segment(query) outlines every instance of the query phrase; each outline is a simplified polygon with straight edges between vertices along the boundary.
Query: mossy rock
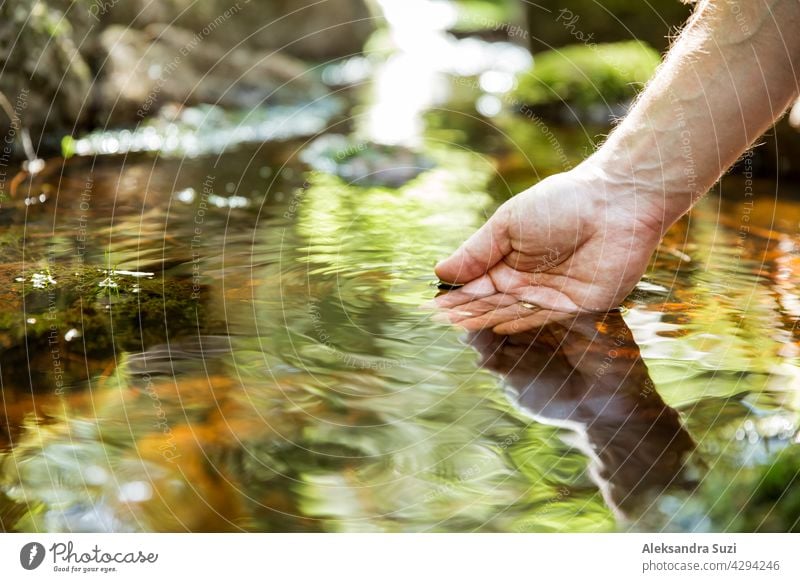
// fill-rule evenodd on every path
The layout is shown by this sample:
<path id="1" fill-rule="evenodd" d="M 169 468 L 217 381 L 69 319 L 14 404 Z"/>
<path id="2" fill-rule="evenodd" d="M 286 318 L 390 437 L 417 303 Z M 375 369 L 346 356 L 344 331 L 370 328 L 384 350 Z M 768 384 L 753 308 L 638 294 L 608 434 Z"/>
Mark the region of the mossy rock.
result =
<path id="1" fill-rule="evenodd" d="M 660 53 L 639 40 L 607 44 L 570 45 L 560 49 L 534 54 L 534 64 L 532 69 L 519 75 L 515 96 L 522 103 L 545 112 L 567 107 L 585 111 L 598 106 L 611 110 L 617 105 L 629 102 L 653 75 L 660 62 Z"/>
<path id="2" fill-rule="evenodd" d="M 17 264 L 0 267 L 0 283 L 4 290 L 1 297 L 4 307 L 0 314 L 0 354 L 4 379 L 14 385 L 29 385 L 34 391 L 66 388 L 86 379 L 87 375 L 110 364 L 121 351 L 139 351 L 189 333 L 196 333 L 205 320 L 204 302 L 200 298 L 206 295 L 197 288 L 191 278 L 152 276 L 92 267 L 51 266 L 47 269 L 21 269 Z"/>

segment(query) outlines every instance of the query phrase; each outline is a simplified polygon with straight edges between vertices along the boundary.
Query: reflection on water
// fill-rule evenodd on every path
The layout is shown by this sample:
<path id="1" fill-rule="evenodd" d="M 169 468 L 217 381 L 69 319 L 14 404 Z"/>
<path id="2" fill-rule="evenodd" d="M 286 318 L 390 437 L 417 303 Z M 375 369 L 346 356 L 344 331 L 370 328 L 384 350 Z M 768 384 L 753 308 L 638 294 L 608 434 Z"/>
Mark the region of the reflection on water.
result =
<path id="1" fill-rule="evenodd" d="M 281 140 L 231 147 L 230 132 L 213 129 L 222 142 L 187 159 L 136 154 L 51 160 L 37 177 L 15 180 L 15 192 L 0 205 L 0 371 L 3 411 L 0 415 L 0 527 L 10 531 L 604 531 L 617 529 L 781 531 L 798 527 L 798 371 L 800 261 L 797 252 L 800 207 L 783 184 L 763 183 L 745 198 L 745 185 L 732 177 L 669 232 L 647 276 L 620 313 L 556 323 L 511 338 L 466 333 L 419 307 L 433 297 L 432 265 L 481 223 L 494 205 L 533 177 L 560 171 L 592 144 L 587 130 L 547 130 L 507 116 L 476 118 L 469 82 L 453 84 L 460 108 L 426 111 L 418 149 L 359 147 L 364 142 L 344 139 L 346 156 L 317 163 L 308 152 L 318 126 L 281 134 Z"/>
<path id="2" fill-rule="evenodd" d="M 685 460 L 695 446 L 676 411 L 666 405 L 657 393 L 629 329 L 617 311 L 600 316 L 587 315 L 547 325 L 535 331 L 509 336 L 498 336 L 488 331 L 473 333 L 470 342 L 480 353 L 485 367 L 503 374 L 510 389 L 510 396 L 523 412 L 538 422 L 569 430 L 564 439 L 586 455 L 590 462 L 589 473 L 608 506 L 620 517 L 631 518 L 639 506 L 653 494 L 685 483 Z"/>
<path id="3" fill-rule="evenodd" d="M 652 270 L 623 313 L 557 323 L 506 339 L 484 332 L 468 337 L 418 307 L 433 295 L 430 266 L 481 221 L 490 200 L 483 192 L 493 170 L 484 157 L 439 147 L 425 153 L 437 163 L 398 188 L 350 185 L 327 173 L 305 171 L 292 141 L 229 153 L 215 168 L 209 160 L 100 160 L 93 166 L 79 158 L 51 168 L 25 186 L 34 194 L 62 181 L 57 196 L 27 207 L 15 197 L 3 211 L 3 389 L 1 521 L 5 530 L 93 531 L 186 530 L 391 531 L 598 531 L 623 527 L 661 529 L 786 528 L 795 518 L 763 521 L 780 500 L 769 493 L 751 496 L 765 467 L 794 447 L 797 431 L 796 317 L 788 300 L 796 286 L 793 234 L 766 226 L 753 214 L 754 234 L 731 255 L 737 231 L 719 219 L 712 197 L 668 235 Z M 741 497 L 758 499 L 753 522 L 736 523 Z M 718 482 L 727 482 L 732 497 L 719 506 Z M 786 202 L 785 219 L 795 225 L 800 210 Z M 210 203 L 213 195 L 224 201 L 240 195 L 247 204 Z M 736 207 L 723 210 L 724 219 L 736 219 Z"/>

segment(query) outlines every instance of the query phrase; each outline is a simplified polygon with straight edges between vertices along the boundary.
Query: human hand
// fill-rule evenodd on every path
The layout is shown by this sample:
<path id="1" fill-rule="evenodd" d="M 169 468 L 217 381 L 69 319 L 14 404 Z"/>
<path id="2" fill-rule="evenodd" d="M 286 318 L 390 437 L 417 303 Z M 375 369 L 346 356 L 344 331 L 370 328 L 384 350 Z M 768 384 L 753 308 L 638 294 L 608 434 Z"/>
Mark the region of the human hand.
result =
<path id="1" fill-rule="evenodd" d="M 599 312 L 617 307 L 641 278 L 666 226 L 670 224 L 654 196 L 637 195 L 636 188 L 622 180 L 613 178 L 588 160 L 571 171 L 550 177 L 504 203 L 489 220 L 452 255 L 435 266 L 436 274 L 442 281 L 465 285 L 434 300 L 439 307 L 457 311 L 455 317 L 472 328 L 493 326 L 498 333 L 512 333 L 541 324 L 540 319 L 553 317 L 553 313 Z M 532 317 L 536 322 L 520 321 Z"/>

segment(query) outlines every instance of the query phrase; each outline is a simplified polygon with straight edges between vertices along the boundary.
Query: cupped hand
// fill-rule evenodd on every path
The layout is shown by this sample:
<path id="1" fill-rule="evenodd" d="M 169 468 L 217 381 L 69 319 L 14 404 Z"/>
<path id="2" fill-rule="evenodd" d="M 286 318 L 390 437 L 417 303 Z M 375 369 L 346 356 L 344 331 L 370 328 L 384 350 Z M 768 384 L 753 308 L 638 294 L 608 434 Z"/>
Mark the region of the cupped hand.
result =
<path id="1" fill-rule="evenodd" d="M 479 326 L 492 327 L 499 333 L 514 333 L 539 324 L 538 319 L 554 317 L 553 313 L 599 312 L 617 307 L 641 278 L 663 233 L 665 221 L 663 213 L 650 197 L 638 196 L 632 186 L 616 183 L 597 167 L 585 162 L 571 171 L 552 176 L 509 200 L 451 256 L 438 264 L 434 270 L 441 281 L 464 286 L 435 299 L 437 306 L 453 311 L 456 319 L 474 329 Z M 526 323 L 519 320 L 534 318 Z"/>

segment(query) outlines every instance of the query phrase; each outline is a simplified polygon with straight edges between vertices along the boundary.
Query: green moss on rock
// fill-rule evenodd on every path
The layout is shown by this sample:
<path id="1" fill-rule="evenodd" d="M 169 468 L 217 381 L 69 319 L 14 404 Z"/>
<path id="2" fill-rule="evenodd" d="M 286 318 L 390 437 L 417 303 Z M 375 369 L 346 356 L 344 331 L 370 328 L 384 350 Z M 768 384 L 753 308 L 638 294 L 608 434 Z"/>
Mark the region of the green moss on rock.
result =
<path id="1" fill-rule="evenodd" d="M 17 267 L 7 264 L 0 272 L 0 282 L 4 289 L 0 297 L 5 307 L 0 313 L 0 356 L 3 360 L 3 377 L 13 384 L 32 382 L 33 388 L 44 389 L 67 387 L 86 378 L 88 369 L 102 367 L 122 351 L 140 351 L 202 328 L 205 318 L 204 302 L 199 299 L 203 295 L 190 278 L 152 276 L 88 267 L 77 270 L 68 266 L 52 266 L 47 269 L 30 269 L 23 272 Z M 27 378 L 28 370 L 36 370 L 35 377 Z"/>
<path id="2" fill-rule="evenodd" d="M 655 71 L 660 61 L 659 53 L 644 43 L 637 41 L 606 44 L 569 45 L 560 49 L 535 54 L 533 68 L 519 76 L 516 97 L 522 102 L 531 106 L 545 106 L 566 104 L 584 108 L 598 104 L 611 105 L 625 102 L 633 98 Z"/>

